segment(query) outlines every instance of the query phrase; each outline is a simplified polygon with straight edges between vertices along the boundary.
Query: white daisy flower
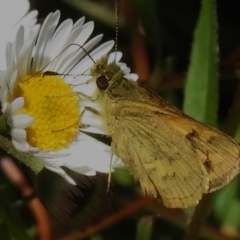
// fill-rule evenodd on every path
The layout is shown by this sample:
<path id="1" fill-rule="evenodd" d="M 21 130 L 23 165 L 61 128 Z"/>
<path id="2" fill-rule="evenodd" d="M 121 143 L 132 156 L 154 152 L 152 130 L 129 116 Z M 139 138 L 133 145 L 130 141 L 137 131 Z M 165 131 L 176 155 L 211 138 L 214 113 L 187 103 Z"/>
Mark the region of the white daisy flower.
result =
<path id="1" fill-rule="evenodd" d="M 66 20 L 57 27 L 61 13 L 57 11 L 48 15 L 40 29 L 35 27 L 31 29 L 31 37 L 26 37 L 25 29 L 22 25 L 18 31 L 14 42 L 7 45 L 6 63 L 7 67 L 6 71 L 0 73 L 0 90 L 2 111 L 3 115 L 0 118 L 0 134 L 10 137 L 13 145 L 19 152 L 23 152 L 38 159 L 45 167 L 59 174 L 74 185 L 73 180 L 68 176 L 61 167 L 65 166 L 79 173 L 87 175 L 95 175 L 96 171 L 100 172 L 109 173 L 111 161 L 112 170 L 116 167 L 124 165 L 118 157 L 111 154 L 110 147 L 79 131 L 82 126 L 82 113 L 85 104 L 81 100 L 80 89 L 83 94 L 88 95 L 91 90 L 83 89 L 79 86 L 86 86 L 85 82 L 90 78 L 90 70 L 94 63 L 112 49 L 114 42 L 109 41 L 90 51 L 101 39 L 101 34 L 87 41 L 93 30 L 93 22 L 84 23 L 84 18 L 79 19 L 74 25 L 71 19 Z M 121 68 L 128 74 L 130 70 L 122 63 Z M 113 58 L 110 54 L 109 61 Z"/>

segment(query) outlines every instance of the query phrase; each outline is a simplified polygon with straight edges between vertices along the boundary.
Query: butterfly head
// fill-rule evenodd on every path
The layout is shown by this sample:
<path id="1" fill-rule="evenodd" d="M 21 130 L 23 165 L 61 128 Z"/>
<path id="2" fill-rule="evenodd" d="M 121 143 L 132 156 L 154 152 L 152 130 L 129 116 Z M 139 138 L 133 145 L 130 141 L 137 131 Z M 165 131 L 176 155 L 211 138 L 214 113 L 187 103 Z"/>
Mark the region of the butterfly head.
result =
<path id="1" fill-rule="evenodd" d="M 107 55 L 103 57 L 98 61 L 97 61 L 91 71 L 91 75 L 95 77 L 96 79 L 96 84 L 98 88 L 100 91 L 104 91 L 108 89 L 111 85 L 119 79 L 121 79 L 123 76 L 124 75 L 120 67 L 114 62 L 108 63 L 108 57 Z"/>

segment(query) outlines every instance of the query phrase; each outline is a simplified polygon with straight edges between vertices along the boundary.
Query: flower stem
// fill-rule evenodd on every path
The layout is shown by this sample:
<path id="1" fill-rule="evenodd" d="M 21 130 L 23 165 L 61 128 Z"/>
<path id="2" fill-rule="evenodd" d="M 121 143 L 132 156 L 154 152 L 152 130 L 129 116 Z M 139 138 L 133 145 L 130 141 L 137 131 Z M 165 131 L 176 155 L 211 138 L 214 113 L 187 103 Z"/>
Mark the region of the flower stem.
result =
<path id="1" fill-rule="evenodd" d="M 9 154 L 13 157 L 17 159 L 23 163 L 27 166 L 31 168 L 35 173 L 39 173 L 43 168 L 44 167 L 40 162 L 41 159 L 38 157 L 30 153 L 26 153 L 20 152 L 14 148 L 14 147 L 11 141 L 8 139 L 0 135 L 0 148 L 7 152 Z"/>

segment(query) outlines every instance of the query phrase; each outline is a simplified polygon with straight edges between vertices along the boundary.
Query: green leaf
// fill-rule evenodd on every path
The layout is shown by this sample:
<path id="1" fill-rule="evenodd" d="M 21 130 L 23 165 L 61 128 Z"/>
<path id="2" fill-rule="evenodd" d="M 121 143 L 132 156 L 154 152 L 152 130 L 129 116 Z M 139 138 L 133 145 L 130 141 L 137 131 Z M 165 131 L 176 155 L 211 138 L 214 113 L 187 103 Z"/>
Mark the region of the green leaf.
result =
<path id="1" fill-rule="evenodd" d="M 218 72 L 217 68 L 218 56 L 217 30 L 216 11 L 216 5 L 214 0 L 202 0 L 202 5 L 197 25 L 195 30 L 190 62 L 185 89 L 184 112 L 189 115 L 200 121 L 216 127 L 217 123 L 218 90 Z"/>
<path id="2" fill-rule="evenodd" d="M 236 132 L 234 138 L 235 136 L 236 141 L 240 142 L 240 128 L 239 126 Z"/>
<path id="3" fill-rule="evenodd" d="M 115 169 L 115 170 L 113 174 L 113 179 L 118 183 L 123 186 L 129 186 L 134 184 L 135 182 L 133 178 L 128 172 L 126 169 L 124 169 L 118 168 L 120 169 Z"/>
<path id="4" fill-rule="evenodd" d="M 137 225 L 137 229 L 136 240 L 150 240 L 152 235 L 153 227 L 153 225 L 155 217 L 153 216 L 146 216 L 139 220 L 138 224 Z"/>
<path id="5" fill-rule="evenodd" d="M 239 178 L 235 178 L 233 181 L 222 189 L 218 191 L 213 200 L 214 200 L 214 204 L 212 204 L 213 209 L 213 213 L 219 222 L 224 223 L 227 215 L 231 214 L 229 206 L 231 205 L 236 201 L 240 203 L 238 199 L 238 190 L 240 186 L 240 180 Z M 236 212 L 239 212 L 239 210 L 235 208 Z"/>
<path id="6" fill-rule="evenodd" d="M 236 229 L 236 231 L 239 231 L 240 227 L 240 220 L 239 216 L 240 208 L 240 202 L 236 199 L 230 203 L 228 207 L 229 209 L 225 217 L 224 224 L 225 225 L 231 226 L 234 229 Z"/>

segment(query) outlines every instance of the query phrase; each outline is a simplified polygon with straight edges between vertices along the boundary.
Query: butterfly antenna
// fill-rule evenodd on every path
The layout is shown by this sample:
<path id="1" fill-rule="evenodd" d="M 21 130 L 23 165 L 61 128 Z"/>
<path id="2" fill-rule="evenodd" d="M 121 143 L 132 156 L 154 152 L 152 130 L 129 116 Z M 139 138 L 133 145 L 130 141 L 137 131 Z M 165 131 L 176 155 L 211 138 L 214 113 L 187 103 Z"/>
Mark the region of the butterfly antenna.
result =
<path id="1" fill-rule="evenodd" d="M 116 22 L 115 27 L 116 31 L 115 36 L 115 50 L 114 48 L 115 52 L 115 62 L 116 60 L 117 50 L 118 44 L 117 46 L 118 42 L 118 38 L 119 26 L 119 0 L 115 0 L 115 14 Z"/>

